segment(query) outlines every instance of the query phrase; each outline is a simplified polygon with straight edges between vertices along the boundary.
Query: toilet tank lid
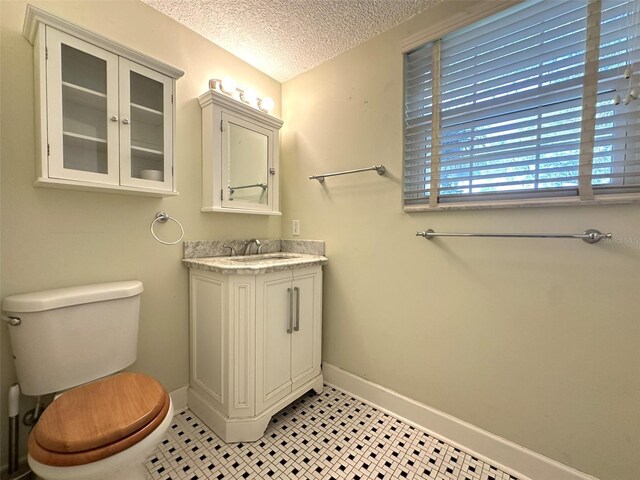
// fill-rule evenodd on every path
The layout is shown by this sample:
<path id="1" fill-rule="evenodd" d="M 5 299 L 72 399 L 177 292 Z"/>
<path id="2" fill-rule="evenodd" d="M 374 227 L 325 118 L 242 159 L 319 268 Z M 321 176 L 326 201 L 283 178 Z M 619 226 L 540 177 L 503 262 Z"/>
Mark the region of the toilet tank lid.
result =
<path id="1" fill-rule="evenodd" d="M 4 299 L 2 305 L 2 310 L 6 312 L 37 312 L 76 305 L 130 297 L 141 294 L 144 290 L 141 281 L 121 281 L 56 289 L 9 296 Z"/>

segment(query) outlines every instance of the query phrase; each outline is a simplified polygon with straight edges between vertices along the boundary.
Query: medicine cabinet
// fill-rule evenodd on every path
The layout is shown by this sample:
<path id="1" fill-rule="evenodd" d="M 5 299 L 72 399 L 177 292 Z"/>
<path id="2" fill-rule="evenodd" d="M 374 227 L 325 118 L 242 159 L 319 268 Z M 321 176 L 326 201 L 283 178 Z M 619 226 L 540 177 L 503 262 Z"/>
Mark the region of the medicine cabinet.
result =
<path id="1" fill-rule="evenodd" d="M 28 6 L 23 35 L 34 45 L 37 130 L 39 149 L 36 185 L 49 187 L 107 191 L 162 196 L 177 194 L 174 163 L 175 81 L 183 72 L 98 35 L 71 24 L 34 7 Z"/>
<path id="2" fill-rule="evenodd" d="M 275 215 L 280 215 L 279 207 L 279 131 L 283 122 L 280 120 L 215 90 L 210 90 L 198 97 L 202 111 L 203 196 L 203 212 L 224 212 Z"/>

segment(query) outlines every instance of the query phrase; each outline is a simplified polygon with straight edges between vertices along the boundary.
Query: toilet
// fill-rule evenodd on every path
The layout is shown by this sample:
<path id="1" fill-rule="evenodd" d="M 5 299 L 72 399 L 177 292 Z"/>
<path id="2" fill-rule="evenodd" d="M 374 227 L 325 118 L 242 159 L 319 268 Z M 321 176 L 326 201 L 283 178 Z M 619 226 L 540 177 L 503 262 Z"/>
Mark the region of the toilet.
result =
<path id="1" fill-rule="evenodd" d="M 58 394 L 46 409 L 29 435 L 28 444 L 28 464 L 42 480 L 143 480 L 146 476 L 145 461 L 163 438 L 173 418 L 173 406 L 169 395 L 157 380 L 141 373 L 120 372 L 136 361 L 140 302 L 143 285 L 138 281 L 121 281 L 29 293 L 6 297 L 2 304 L 3 315 L 12 319 L 8 327 L 18 380 L 22 394 L 33 396 Z"/>

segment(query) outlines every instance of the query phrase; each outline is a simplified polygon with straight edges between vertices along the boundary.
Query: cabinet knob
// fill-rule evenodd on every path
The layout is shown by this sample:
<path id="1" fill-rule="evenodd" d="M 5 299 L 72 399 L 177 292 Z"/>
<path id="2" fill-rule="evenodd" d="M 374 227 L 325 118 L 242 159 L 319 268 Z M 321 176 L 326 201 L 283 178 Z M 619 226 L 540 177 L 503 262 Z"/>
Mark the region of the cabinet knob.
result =
<path id="1" fill-rule="evenodd" d="M 119 118 L 118 117 L 117 115 L 112 115 L 111 114 L 110 119 L 113 122 L 117 122 Z"/>
<path id="2" fill-rule="evenodd" d="M 126 125 L 130 124 L 130 120 L 128 118 L 125 117 L 122 119 L 122 123 Z"/>

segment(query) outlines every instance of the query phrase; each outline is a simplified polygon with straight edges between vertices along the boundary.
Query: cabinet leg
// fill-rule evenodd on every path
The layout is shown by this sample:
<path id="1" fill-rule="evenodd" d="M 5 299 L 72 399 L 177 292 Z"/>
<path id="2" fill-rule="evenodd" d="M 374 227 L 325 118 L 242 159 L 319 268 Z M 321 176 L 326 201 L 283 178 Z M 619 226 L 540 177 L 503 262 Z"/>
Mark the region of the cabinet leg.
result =
<path id="1" fill-rule="evenodd" d="M 316 395 L 321 395 L 324 389 L 324 385 L 323 376 L 319 375 L 315 380 L 312 385 L 312 389 Z"/>

